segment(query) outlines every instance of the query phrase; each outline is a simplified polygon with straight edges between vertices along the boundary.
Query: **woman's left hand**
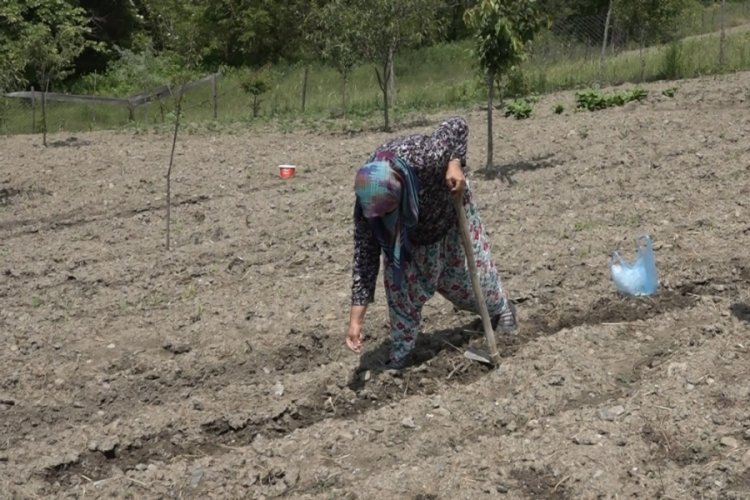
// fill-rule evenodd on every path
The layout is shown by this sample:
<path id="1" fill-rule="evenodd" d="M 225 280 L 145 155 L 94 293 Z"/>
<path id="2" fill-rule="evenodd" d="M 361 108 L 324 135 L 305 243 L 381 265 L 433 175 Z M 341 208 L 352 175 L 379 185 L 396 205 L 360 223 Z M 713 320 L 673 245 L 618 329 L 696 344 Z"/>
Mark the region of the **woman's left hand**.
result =
<path id="1" fill-rule="evenodd" d="M 462 169 L 460 160 L 452 160 L 448 163 L 448 167 L 446 173 L 446 183 L 450 190 L 452 195 L 459 198 L 463 193 L 466 186 L 466 179 Z"/>

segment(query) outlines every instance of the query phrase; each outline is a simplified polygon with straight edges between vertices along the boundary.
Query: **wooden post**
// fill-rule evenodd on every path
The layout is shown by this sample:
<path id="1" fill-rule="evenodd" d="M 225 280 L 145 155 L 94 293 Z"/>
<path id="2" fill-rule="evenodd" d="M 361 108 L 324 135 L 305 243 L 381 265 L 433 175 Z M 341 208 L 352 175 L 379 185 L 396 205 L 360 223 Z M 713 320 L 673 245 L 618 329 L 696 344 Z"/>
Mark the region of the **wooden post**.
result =
<path id="1" fill-rule="evenodd" d="M 47 148 L 47 115 L 46 100 L 47 94 L 49 87 L 49 78 L 45 78 L 45 85 L 44 90 L 42 96 L 42 111 L 43 145 Z"/>
<path id="2" fill-rule="evenodd" d="M 32 115 L 32 134 L 36 134 L 36 106 L 35 89 L 32 85 L 31 89 L 32 95 L 31 99 Z"/>
<path id="3" fill-rule="evenodd" d="M 135 121 L 134 112 L 134 106 L 133 102 L 128 101 L 128 119 L 131 123 Z"/>
<path id="4" fill-rule="evenodd" d="M 308 82 L 309 72 L 309 64 L 306 64 L 304 70 L 303 84 L 302 93 L 302 106 L 301 110 L 303 114 L 305 111 Z"/>
<path id="5" fill-rule="evenodd" d="M 216 74 L 213 74 L 211 81 L 212 87 L 213 114 L 214 121 L 216 121 L 218 116 L 218 104 L 217 83 L 217 79 Z"/>

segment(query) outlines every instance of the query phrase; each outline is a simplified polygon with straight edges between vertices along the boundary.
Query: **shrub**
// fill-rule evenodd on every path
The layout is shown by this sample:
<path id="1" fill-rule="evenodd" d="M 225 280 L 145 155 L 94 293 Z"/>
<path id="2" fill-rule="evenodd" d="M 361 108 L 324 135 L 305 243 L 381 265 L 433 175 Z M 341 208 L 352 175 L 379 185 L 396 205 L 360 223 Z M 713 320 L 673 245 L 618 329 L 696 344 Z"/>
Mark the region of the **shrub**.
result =
<path id="1" fill-rule="evenodd" d="M 516 99 L 506 105 L 505 110 L 505 116 L 507 117 L 512 116 L 517 119 L 525 119 L 530 117 L 533 112 L 533 107 L 531 103 L 526 99 Z"/>

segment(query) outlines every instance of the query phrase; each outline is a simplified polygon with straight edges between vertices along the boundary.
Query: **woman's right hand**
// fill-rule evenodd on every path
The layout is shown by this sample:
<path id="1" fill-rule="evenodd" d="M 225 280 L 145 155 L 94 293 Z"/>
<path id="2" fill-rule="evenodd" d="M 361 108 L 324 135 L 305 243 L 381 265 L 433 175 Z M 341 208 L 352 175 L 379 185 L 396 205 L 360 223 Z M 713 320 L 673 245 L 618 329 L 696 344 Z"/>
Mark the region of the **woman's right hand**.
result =
<path id="1" fill-rule="evenodd" d="M 350 324 L 348 330 L 346 338 L 346 344 L 349 349 L 355 353 L 359 354 L 364 343 L 364 337 L 363 337 L 361 325 L 354 324 Z"/>
<path id="2" fill-rule="evenodd" d="M 367 307 L 363 305 L 353 305 L 351 309 L 350 316 L 349 325 L 346 337 L 346 346 L 352 351 L 359 354 L 364 344 L 364 337 L 362 332 L 362 328 Z"/>

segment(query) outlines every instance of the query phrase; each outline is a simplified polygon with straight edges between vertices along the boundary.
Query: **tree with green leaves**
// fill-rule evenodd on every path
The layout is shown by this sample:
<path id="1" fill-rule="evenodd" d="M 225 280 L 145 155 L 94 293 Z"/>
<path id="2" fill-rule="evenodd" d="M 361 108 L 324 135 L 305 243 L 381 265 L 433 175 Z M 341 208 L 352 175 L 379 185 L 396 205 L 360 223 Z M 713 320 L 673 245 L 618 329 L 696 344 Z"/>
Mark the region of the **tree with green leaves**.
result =
<path id="1" fill-rule="evenodd" d="M 305 23 L 308 28 L 307 39 L 321 59 L 327 64 L 333 66 L 342 77 L 342 104 L 344 115 L 348 110 L 348 82 L 354 67 L 359 60 L 358 51 L 359 37 L 358 39 L 359 14 L 350 4 L 347 0 L 332 0 L 324 5 L 313 8 Z"/>
<path id="2" fill-rule="evenodd" d="M 353 6 L 358 13 L 357 20 L 359 24 L 358 29 L 360 40 L 358 46 L 366 60 L 374 64 L 376 75 L 383 97 L 384 126 L 385 130 L 390 130 L 389 108 L 392 102 L 391 95 L 395 93 L 394 76 L 394 58 L 399 50 L 417 44 L 432 33 L 437 27 L 435 14 L 441 2 L 440 0 L 356 0 Z"/>
<path id="3" fill-rule="evenodd" d="M 84 10 L 64 0 L 8 0 L 0 8 L 0 36 L 5 54 L 0 59 L 0 67 L 6 75 L 1 78 L 6 85 L 13 82 L 26 82 L 31 74 L 43 90 L 42 99 L 42 120 L 43 142 L 46 147 L 47 124 L 46 109 L 46 94 L 51 83 L 60 81 L 72 73 L 75 60 L 86 47 L 96 47 L 95 43 L 86 38 L 90 32 L 89 21 Z"/>
<path id="4" fill-rule="evenodd" d="M 546 25 L 546 18 L 542 15 L 536 0 L 482 0 L 479 4 L 467 12 L 465 18 L 467 25 L 471 27 L 476 44 L 475 53 L 487 83 L 488 95 L 488 130 L 487 167 L 491 167 L 493 160 L 493 141 L 492 120 L 494 91 L 497 80 L 507 71 L 524 60 L 526 46 L 540 29 Z"/>

